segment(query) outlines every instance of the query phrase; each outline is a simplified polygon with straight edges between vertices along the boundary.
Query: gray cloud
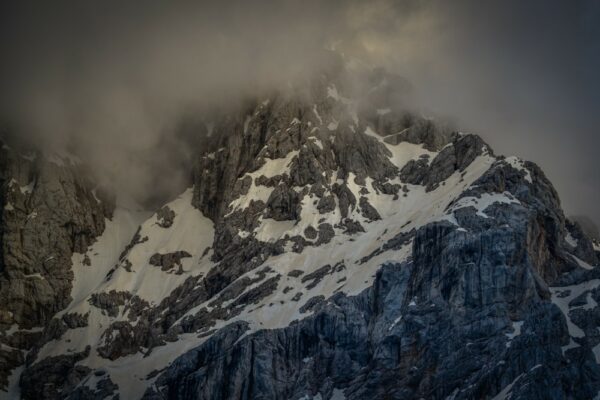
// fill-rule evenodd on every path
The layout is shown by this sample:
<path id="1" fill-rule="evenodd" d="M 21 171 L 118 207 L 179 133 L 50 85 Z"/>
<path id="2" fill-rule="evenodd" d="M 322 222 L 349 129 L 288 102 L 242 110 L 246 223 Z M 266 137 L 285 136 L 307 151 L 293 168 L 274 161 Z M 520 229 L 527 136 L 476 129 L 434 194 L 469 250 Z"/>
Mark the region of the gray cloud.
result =
<path id="1" fill-rule="evenodd" d="M 333 42 L 345 51 L 404 76 L 415 86 L 417 106 L 454 118 L 464 129 L 480 133 L 499 153 L 516 154 L 539 163 L 556 185 L 568 211 L 589 215 L 600 222 L 600 192 L 597 160 L 600 93 L 600 30 L 600 6 L 594 1 L 417 1 L 281 1 L 176 2 L 56 1 L 35 5 L 22 2 L 0 5 L 0 47 L 4 60 L 0 75 L 0 115 L 19 122 L 23 132 L 36 132 L 38 138 L 52 143 L 76 136 L 97 165 L 142 193 L 158 175 L 147 171 L 166 168 L 165 150 L 182 152 L 172 137 L 181 110 L 232 101 L 254 91 L 283 86 L 298 76 L 311 73 L 323 62 L 318 51 Z M 178 165 L 165 172 L 165 183 L 186 180 Z"/>
<path id="2" fill-rule="evenodd" d="M 322 8 L 315 2 L 248 2 L 236 1 L 211 4 L 207 2 L 96 2 L 57 1 L 37 4 L 3 4 L 0 36 L 2 54 L 7 55 L 0 74 L 0 112 L 7 120 L 18 123 L 16 129 L 48 147 L 60 147 L 75 140 L 80 150 L 101 174 L 136 195 L 146 195 L 150 191 L 178 191 L 187 177 L 187 171 L 176 161 L 185 153 L 172 136 L 184 110 L 200 109 L 216 104 L 232 103 L 249 94 L 286 85 L 288 81 L 316 69 L 322 60 L 317 54 L 338 28 L 327 21 L 341 20 L 335 7 Z"/>

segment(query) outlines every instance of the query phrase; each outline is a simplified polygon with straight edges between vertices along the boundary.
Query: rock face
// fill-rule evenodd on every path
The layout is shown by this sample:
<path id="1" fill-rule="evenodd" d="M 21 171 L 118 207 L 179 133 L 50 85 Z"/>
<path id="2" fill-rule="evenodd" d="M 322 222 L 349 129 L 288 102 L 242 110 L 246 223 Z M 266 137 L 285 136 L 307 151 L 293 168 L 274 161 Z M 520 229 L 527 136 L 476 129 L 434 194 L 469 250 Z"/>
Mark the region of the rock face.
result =
<path id="1" fill-rule="evenodd" d="M 92 202 L 85 185 L 68 195 L 73 222 L 63 265 L 65 298 L 53 299 L 37 325 L 22 325 L 3 336 L 4 350 L 0 365 L 7 378 L 5 386 L 25 399 L 336 399 L 546 399 L 593 398 L 600 390 L 600 275 L 598 247 L 577 224 L 564 217 L 556 191 L 536 165 L 511 157 L 496 156 L 479 136 L 457 132 L 387 104 L 388 93 L 403 82 L 380 71 L 373 71 L 367 96 L 345 91 L 347 76 L 342 64 L 334 62 L 322 77 L 292 91 L 249 101 L 237 112 L 216 116 L 201 132 L 192 188 L 148 217 L 119 243 L 122 209 L 104 226 L 112 210 L 101 201 Z M 71 268 L 76 271 L 96 270 L 85 279 L 72 281 Z M 23 322 L 30 309 L 10 309 Z M 37 269 L 50 278 L 54 271 Z"/>
<path id="2" fill-rule="evenodd" d="M 178 251 L 171 253 L 165 254 L 161 254 L 157 253 L 152 256 L 149 261 L 150 264 L 159 267 L 164 271 L 170 270 L 176 266 L 182 267 L 181 260 L 184 258 L 188 258 L 192 256 L 186 251 Z"/>
<path id="3" fill-rule="evenodd" d="M 44 327 L 57 312 L 65 308 L 71 300 L 70 293 L 73 276 L 71 259 L 72 253 L 83 253 L 104 230 L 106 218 L 110 218 L 113 210 L 112 201 L 99 190 L 71 160 L 58 157 L 48 158 L 36 153 L 20 153 L 4 144 L 0 154 L 1 251 L 0 258 L 0 330 L 14 332 L 0 340 L 5 344 L 0 352 L 0 357 L 9 368 L 0 368 L 0 386 L 7 387 L 7 372 L 22 362 L 21 350 L 28 350 L 37 331 Z"/>
<path id="4" fill-rule="evenodd" d="M 518 171 L 499 160 L 455 202 L 474 196 L 482 198 L 492 189 L 515 194 L 515 202 L 490 204 L 483 215 L 473 206 L 457 209 L 453 214 L 458 224 L 448 221 L 433 222 L 418 229 L 412 244 L 412 259 L 399 263 L 384 264 L 372 286 L 353 298 L 339 293 L 331 297 L 311 316 L 282 329 L 261 331 L 245 337 L 247 327 L 235 323 L 227 326 L 201 346 L 179 358 L 157 381 L 158 391 L 148 390 L 145 399 L 174 398 L 181 399 L 244 398 L 333 398 L 342 394 L 347 399 L 380 398 L 487 398 L 509 388 L 512 398 L 592 398 L 599 391 L 600 369 L 588 345 L 599 343 L 595 331 L 570 349 L 572 338 L 561 309 L 550 302 L 552 294 L 547 282 L 553 282 L 557 276 L 575 276 L 582 272 L 567 254 L 550 250 L 561 248 L 560 242 L 540 247 L 539 240 L 552 241 L 564 226 L 554 191 L 537 168 L 529 166 L 539 180 L 533 188 Z M 320 278 L 332 268 L 328 265 L 312 273 Z M 586 280 L 599 275 L 597 269 L 585 270 Z M 580 303 L 571 302 L 574 308 L 588 305 L 584 292 Z M 597 288 L 592 293 L 592 310 L 599 311 L 595 299 Z M 597 265 L 596 255 L 590 255 L 589 261 Z"/>

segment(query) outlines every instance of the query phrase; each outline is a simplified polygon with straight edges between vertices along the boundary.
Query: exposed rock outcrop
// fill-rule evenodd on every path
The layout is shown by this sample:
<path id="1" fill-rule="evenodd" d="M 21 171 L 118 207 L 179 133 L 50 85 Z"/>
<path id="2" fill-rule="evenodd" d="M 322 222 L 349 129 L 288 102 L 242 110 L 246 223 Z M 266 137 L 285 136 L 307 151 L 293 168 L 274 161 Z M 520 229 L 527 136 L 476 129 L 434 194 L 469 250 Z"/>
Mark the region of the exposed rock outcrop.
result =
<path id="1" fill-rule="evenodd" d="M 74 253 L 84 253 L 87 249 L 104 230 L 106 218 L 111 218 L 115 201 L 96 187 L 81 165 L 77 165 L 68 158 L 48 157 L 38 153 L 23 153 L 4 144 L 0 152 L 0 242 L 2 246 L 0 257 L 0 329 L 5 331 L 13 327 L 26 330 L 45 326 L 55 313 L 63 309 L 71 300 L 70 293 L 73 277 L 71 258 Z M 0 357 L 4 358 L 5 364 L 0 370 L 0 386 L 6 387 L 8 373 L 22 362 L 23 357 L 16 354 L 30 349 L 27 344 L 8 351 L 0 350 Z"/>

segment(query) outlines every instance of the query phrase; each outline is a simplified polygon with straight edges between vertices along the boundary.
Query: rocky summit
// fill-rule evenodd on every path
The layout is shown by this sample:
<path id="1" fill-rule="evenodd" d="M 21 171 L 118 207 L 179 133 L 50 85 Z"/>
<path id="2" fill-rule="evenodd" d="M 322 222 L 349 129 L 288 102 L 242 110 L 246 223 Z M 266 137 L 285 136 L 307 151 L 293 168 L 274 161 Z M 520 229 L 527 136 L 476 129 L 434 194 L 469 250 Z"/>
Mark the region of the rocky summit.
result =
<path id="1" fill-rule="evenodd" d="M 556 191 L 537 165 L 514 157 L 497 156 L 480 137 L 449 128 L 418 113 L 396 108 L 393 98 L 404 82 L 380 70 L 366 72 L 368 85 L 357 90 L 349 85 L 352 70 L 339 62 L 306 84 L 246 101 L 235 111 L 215 112 L 197 128 L 191 186 L 173 200 L 150 212 L 101 188 L 84 163 L 73 156 L 22 150 L 7 141 L 0 151 L 0 390 L 0 398 L 33 400 L 44 399 L 290 399 L 294 400 L 423 399 L 593 399 L 600 391 L 600 245 L 564 216 Z"/>

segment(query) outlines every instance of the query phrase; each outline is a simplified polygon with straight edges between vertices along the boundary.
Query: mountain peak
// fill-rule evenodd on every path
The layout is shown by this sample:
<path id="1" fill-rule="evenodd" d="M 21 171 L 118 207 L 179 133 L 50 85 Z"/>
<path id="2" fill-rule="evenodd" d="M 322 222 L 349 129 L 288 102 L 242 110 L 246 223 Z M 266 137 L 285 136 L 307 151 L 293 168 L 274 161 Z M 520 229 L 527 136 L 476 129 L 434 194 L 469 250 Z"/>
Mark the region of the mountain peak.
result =
<path id="1" fill-rule="evenodd" d="M 600 372 L 593 356 L 597 349 L 596 321 L 585 310 L 596 309 L 598 248 L 579 227 L 564 218 L 557 192 L 537 165 L 514 157 L 497 156 L 478 135 L 459 132 L 416 113 L 393 108 L 393 78 L 378 70 L 360 95 L 326 76 L 307 85 L 297 97 L 285 92 L 250 101 L 236 112 L 216 113 L 198 128 L 191 187 L 152 214 L 101 196 L 78 163 L 40 164 L 4 149 L 2 153 L 4 252 L 3 301 L 3 387 L 11 392 L 20 386 L 22 398 L 243 398 L 478 398 L 511 392 L 516 399 L 537 396 L 589 397 L 599 389 L 592 375 Z"/>

